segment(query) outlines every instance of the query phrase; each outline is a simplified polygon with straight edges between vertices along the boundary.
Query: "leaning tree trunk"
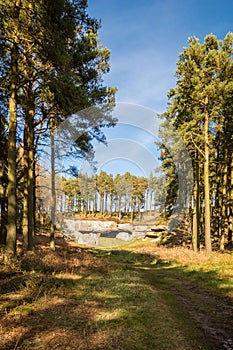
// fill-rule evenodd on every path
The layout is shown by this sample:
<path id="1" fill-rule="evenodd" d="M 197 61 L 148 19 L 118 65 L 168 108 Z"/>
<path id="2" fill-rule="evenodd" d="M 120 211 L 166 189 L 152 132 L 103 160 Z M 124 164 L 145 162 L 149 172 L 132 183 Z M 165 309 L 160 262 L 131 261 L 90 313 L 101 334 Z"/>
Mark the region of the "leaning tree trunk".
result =
<path id="1" fill-rule="evenodd" d="M 8 147 L 8 206 L 8 217 L 7 236 L 6 243 L 7 249 L 9 253 L 14 255 L 16 252 L 16 239 L 17 235 L 16 224 L 17 211 L 16 188 L 17 181 L 16 174 L 16 138 L 17 116 L 17 75 L 18 71 L 17 69 L 18 53 L 16 44 L 13 44 L 11 50 L 11 64 L 10 87 L 9 112 L 9 124 Z"/>

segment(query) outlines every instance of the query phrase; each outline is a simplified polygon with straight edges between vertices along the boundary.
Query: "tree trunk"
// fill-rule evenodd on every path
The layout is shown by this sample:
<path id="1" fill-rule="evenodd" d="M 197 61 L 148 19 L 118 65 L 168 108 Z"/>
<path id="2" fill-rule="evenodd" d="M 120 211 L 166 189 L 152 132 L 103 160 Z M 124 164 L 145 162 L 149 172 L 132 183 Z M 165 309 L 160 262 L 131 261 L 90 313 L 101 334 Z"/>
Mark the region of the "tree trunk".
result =
<path id="1" fill-rule="evenodd" d="M 199 249 L 199 240 L 200 220 L 200 187 L 199 170 L 198 155 L 198 151 L 196 154 L 195 170 L 195 174 L 194 193 L 194 198 L 193 217 L 193 227 L 192 242 L 194 251 L 197 252 Z"/>
<path id="2" fill-rule="evenodd" d="M 37 219 L 36 212 L 38 209 L 39 219 L 39 223 L 40 221 L 40 213 L 38 204 L 36 204 L 36 199 L 38 195 L 37 192 L 37 187 L 38 175 L 39 175 L 38 171 L 39 171 L 36 163 L 35 152 L 36 145 L 34 143 L 34 148 L 33 153 L 34 151 L 33 158 L 33 212 L 34 220 L 33 218 L 34 228 L 34 232 L 35 234 L 36 227 L 36 223 Z M 33 236 L 33 245 L 34 243 L 34 234 Z"/>
<path id="3" fill-rule="evenodd" d="M 134 209 L 135 208 L 131 207 L 131 224 L 133 224 L 134 218 Z"/>
<path id="4" fill-rule="evenodd" d="M 223 170 L 222 189 L 222 197 L 221 216 L 221 223 L 220 250 L 224 252 L 225 245 L 225 241 L 226 235 L 228 231 L 228 225 L 227 206 L 227 192 L 228 172 L 228 150 L 226 146 L 224 148 L 224 161 Z"/>
<path id="5" fill-rule="evenodd" d="M 51 150 L 51 202 L 50 217 L 51 215 L 50 222 L 50 248 L 51 250 L 55 250 L 55 218 L 56 198 L 55 179 L 55 149 L 54 134 L 54 130 L 53 121 L 51 117 L 50 122 L 50 130 Z"/>
<path id="6" fill-rule="evenodd" d="M 121 196 L 119 196 L 118 203 L 118 217 L 120 221 L 121 219 Z"/>
<path id="7" fill-rule="evenodd" d="M 232 247 L 233 245 L 233 154 L 231 151 L 230 173 L 230 189 L 229 200 L 230 198 L 229 205 L 229 221 L 228 238 L 228 243 L 229 247 Z"/>
<path id="8" fill-rule="evenodd" d="M 17 210 L 16 189 L 17 180 L 16 175 L 16 138 L 17 116 L 17 88 L 16 84 L 17 80 L 17 72 L 18 74 L 17 65 L 18 56 L 17 47 L 14 43 L 11 50 L 11 65 L 10 88 L 9 111 L 9 124 L 8 147 L 8 217 L 7 236 L 6 243 L 7 249 L 9 253 L 15 255 L 16 251 L 16 240 L 17 236 L 16 223 Z"/>
<path id="9" fill-rule="evenodd" d="M 0 244 L 6 245 L 7 223 L 7 213 L 6 209 L 7 200 L 6 193 L 6 189 L 4 185 L 5 169 L 5 162 L 6 161 L 2 160 L 0 162 Z"/>
<path id="10" fill-rule="evenodd" d="M 109 202 L 109 208 L 110 218 L 112 215 L 112 193 L 110 193 L 110 195 L 109 199 L 110 197 Z"/>
<path id="11" fill-rule="evenodd" d="M 221 217 L 222 197 L 221 191 L 222 185 L 222 169 L 219 170 L 219 167 L 221 163 L 220 156 L 220 150 L 221 146 L 222 145 L 218 146 L 217 151 L 216 163 L 215 172 L 217 175 L 216 180 L 215 199 L 214 208 L 215 206 L 214 219 L 214 227 L 213 227 L 215 234 L 219 239 L 221 235 Z"/>
<path id="12" fill-rule="evenodd" d="M 148 207 L 148 189 L 146 189 L 145 192 L 145 209 L 144 210 L 147 215 Z"/>
<path id="13" fill-rule="evenodd" d="M 138 215 L 139 221 L 141 224 L 141 202 L 142 201 L 138 200 Z"/>
<path id="14" fill-rule="evenodd" d="M 102 216 L 103 214 L 103 206 L 104 194 L 102 193 L 100 193 L 100 212 Z"/>
<path id="15" fill-rule="evenodd" d="M 205 105 L 204 126 L 204 194 L 205 216 L 205 246 L 207 253 L 210 253 L 212 249 L 211 240 L 210 216 L 210 195 L 209 174 L 209 139 L 208 135 L 209 123 L 209 119 L 207 107 L 208 103 L 208 97 L 206 97 L 205 100 Z"/>
<path id="16" fill-rule="evenodd" d="M 109 193 L 105 192 L 105 211 L 106 215 L 108 211 L 108 194 Z"/>
<path id="17" fill-rule="evenodd" d="M 22 224 L 23 242 L 23 247 L 24 249 L 28 249 L 28 128 L 27 119 L 26 117 L 24 128 L 24 153 L 23 158 L 24 156 L 24 182 L 23 201 L 23 220 Z"/>
<path id="18" fill-rule="evenodd" d="M 34 112 L 34 102 L 32 92 L 32 87 L 30 87 L 30 92 L 29 90 L 30 98 L 29 97 L 30 104 L 30 108 L 28 112 L 28 249 L 30 250 L 34 249 L 34 242 L 35 220 L 35 216 L 34 193 Z"/>
<path id="19" fill-rule="evenodd" d="M 150 193 L 150 207 L 149 210 L 151 214 L 152 211 L 152 204 L 153 194 L 154 192 L 151 188 Z"/>
<path id="20" fill-rule="evenodd" d="M 32 83 L 29 83 L 27 91 L 25 97 L 26 97 L 25 116 L 24 139 L 24 163 L 25 171 L 24 180 L 23 219 L 23 244 L 26 249 L 33 250 L 34 248 L 34 241 L 35 219 L 34 193 L 34 178 L 35 174 L 34 169 L 34 117 L 35 111 L 34 104 L 34 100 L 32 88 Z"/>

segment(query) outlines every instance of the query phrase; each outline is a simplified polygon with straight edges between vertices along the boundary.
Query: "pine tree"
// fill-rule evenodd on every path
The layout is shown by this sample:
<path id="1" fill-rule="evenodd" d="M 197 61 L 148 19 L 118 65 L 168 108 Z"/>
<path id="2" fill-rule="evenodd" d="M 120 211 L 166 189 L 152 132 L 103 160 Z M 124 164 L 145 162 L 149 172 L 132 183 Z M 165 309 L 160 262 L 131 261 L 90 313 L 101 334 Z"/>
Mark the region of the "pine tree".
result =
<path id="1" fill-rule="evenodd" d="M 115 89 L 104 87 L 102 83 L 102 74 L 108 72 L 110 51 L 100 46 L 98 36 L 99 22 L 89 17 L 86 11 L 87 4 L 81 0 L 73 2 L 67 0 L 51 1 L 19 0 L 14 2 L 1 1 L 1 42 L 6 52 L 1 52 L 1 59 L 7 56 L 6 62 L 7 97 L 9 101 L 8 169 L 8 222 L 7 245 L 9 252 L 15 254 L 16 244 L 16 222 L 17 212 L 16 187 L 17 183 L 16 174 L 16 152 L 17 148 L 16 135 L 19 112 L 23 111 L 24 123 L 24 160 L 25 164 L 24 181 L 24 215 L 23 234 L 25 247 L 33 249 L 34 244 L 33 239 L 35 222 L 35 157 L 41 132 L 46 125 L 51 125 L 55 129 L 67 116 L 93 104 L 105 107 L 106 111 L 114 101 Z M 104 139 L 101 122 L 94 128 L 85 133 L 76 141 L 76 145 L 82 155 L 86 154 L 90 151 L 92 138 Z M 101 114 L 101 121 L 108 121 L 111 125 L 111 117 Z M 53 115 L 53 124 L 48 123 Z"/>
<path id="2" fill-rule="evenodd" d="M 202 227 L 201 223 L 204 218 L 205 240 L 206 251 L 211 252 L 211 226 L 213 219 L 213 212 L 217 210 L 222 219 L 220 221 L 220 231 L 225 233 L 223 221 L 226 222 L 227 212 L 231 212 L 227 209 L 227 202 L 226 189 L 229 183 L 229 172 L 228 151 L 226 145 L 220 135 L 224 131 L 227 135 L 225 126 L 230 122 L 229 114 L 226 114 L 224 106 L 228 100 L 226 92 L 232 93 L 232 84 L 229 79 L 232 73 L 232 34 L 228 34 L 223 42 L 218 40 L 215 36 L 211 34 L 206 37 L 202 45 L 197 38 L 189 38 L 189 47 L 184 49 L 180 56 L 177 66 L 177 85 L 175 89 L 171 89 L 169 93 L 170 100 L 167 111 L 163 116 L 171 122 L 184 141 L 192 159 L 194 172 L 193 227 L 193 242 L 195 251 L 198 247 L 199 233 Z M 218 165 L 216 168 L 215 163 L 223 158 L 224 166 Z M 200 202 L 204 200 L 204 211 L 201 210 Z M 219 208 L 215 207 L 221 203 L 222 209 L 220 214 Z M 232 141 L 227 136 L 228 148 Z"/>

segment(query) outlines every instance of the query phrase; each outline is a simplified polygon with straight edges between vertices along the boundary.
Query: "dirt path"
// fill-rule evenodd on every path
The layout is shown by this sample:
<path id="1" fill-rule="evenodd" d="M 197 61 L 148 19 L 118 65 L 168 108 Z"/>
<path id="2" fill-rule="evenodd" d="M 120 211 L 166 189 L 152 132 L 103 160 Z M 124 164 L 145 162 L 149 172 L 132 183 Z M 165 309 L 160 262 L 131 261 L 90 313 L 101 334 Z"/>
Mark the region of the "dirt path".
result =
<path id="1" fill-rule="evenodd" d="M 213 344 L 213 349 L 220 349 L 233 350 L 233 306 L 229 299 L 221 298 L 208 291 L 201 289 L 196 284 L 182 278 L 172 269 L 163 270 L 155 268 L 143 269 L 143 267 L 140 271 L 144 280 L 156 289 L 160 291 L 163 295 L 166 294 L 168 302 L 172 299 L 170 303 L 177 313 L 181 314 L 185 321 L 193 325 L 192 327 L 200 330 L 209 342 Z"/>
<path id="2" fill-rule="evenodd" d="M 202 334 L 205 339 L 212 344 L 211 349 L 216 350 L 220 349 L 233 350 L 233 299 L 218 291 L 216 286 L 216 290 L 209 288 L 205 284 L 194 281 L 186 274 L 185 269 L 181 266 L 174 266 L 168 258 L 174 259 L 170 254 L 175 252 L 164 250 L 159 251 L 154 245 L 149 246 L 138 247 L 131 249 L 131 253 L 144 255 L 146 260 L 149 257 L 158 259 L 158 263 L 154 264 L 149 264 L 146 267 L 140 266 L 136 268 L 140 273 L 144 281 L 150 285 L 155 291 L 160 293 L 179 319 L 182 319 L 187 326 L 187 330 L 191 327 L 198 332 Z M 200 271 L 200 280 L 205 277 L 205 272 Z M 190 252 L 190 260 L 198 258 Z M 204 255 L 201 259 L 207 259 Z M 213 279 L 217 278 L 213 274 Z M 207 278 L 211 278 L 211 272 L 210 276 Z"/>

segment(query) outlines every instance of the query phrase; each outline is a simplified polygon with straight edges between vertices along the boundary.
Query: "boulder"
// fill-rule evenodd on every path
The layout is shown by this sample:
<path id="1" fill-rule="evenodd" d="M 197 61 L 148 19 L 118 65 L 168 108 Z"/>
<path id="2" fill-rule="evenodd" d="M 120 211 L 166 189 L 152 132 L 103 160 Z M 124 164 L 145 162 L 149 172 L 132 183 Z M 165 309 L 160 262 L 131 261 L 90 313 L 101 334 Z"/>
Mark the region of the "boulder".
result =
<path id="1" fill-rule="evenodd" d="M 129 232 L 122 231 L 120 232 L 116 235 L 116 238 L 124 241 L 128 241 L 132 240 L 132 234 Z"/>
<path id="2" fill-rule="evenodd" d="M 161 235 L 160 237 L 154 238 L 151 240 L 151 242 L 159 244 L 161 242 L 162 238 Z"/>
<path id="3" fill-rule="evenodd" d="M 146 231 L 148 228 L 148 226 L 142 225 L 136 225 L 138 226 L 133 226 L 133 231 L 136 232 L 146 232 Z"/>
<path id="4" fill-rule="evenodd" d="M 163 232 L 168 230 L 168 227 L 164 225 L 155 225 L 151 227 L 150 226 L 150 230 L 156 232 Z"/>
<path id="5" fill-rule="evenodd" d="M 125 224 L 118 224 L 117 226 L 119 230 L 127 230 L 132 231 L 133 229 L 132 224 L 128 223 L 123 223 Z"/>
<path id="6" fill-rule="evenodd" d="M 74 220 L 66 219 L 64 221 L 64 225 L 63 230 L 66 232 L 71 232 L 75 231 L 75 222 Z"/>
<path id="7" fill-rule="evenodd" d="M 145 232 L 144 231 L 142 232 L 138 231 L 140 232 L 136 231 L 133 231 L 132 234 L 132 239 L 142 238 L 145 237 Z"/>
<path id="8" fill-rule="evenodd" d="M 146 232 L 145 235 L 146 237 L 155 238 L 161 237 L 163 233 L 162 231 L 159 232 L 151 231 L 150 230 Z"/>
<path id="9" fill-rule="evenodd" d="M 151 227 L 146 231 L 145 236 L 148 237 L 153 238 L 153 242 L 155 242 L 160 243 L 165 235 L 167 234 L 168 230 L 167 226 L 163 225 L 155 225 Z"/>
<path id="10" fill-rule="evenodd" d="M 98 242 L 100 234 L 98 233 L 86 233 L 84 234 L 79 232 L 78 237 L 76 239 L 79 244 L 88 245 L 98 245 Z"/>

